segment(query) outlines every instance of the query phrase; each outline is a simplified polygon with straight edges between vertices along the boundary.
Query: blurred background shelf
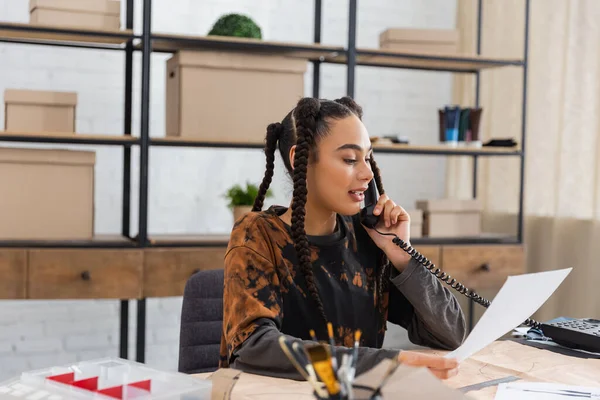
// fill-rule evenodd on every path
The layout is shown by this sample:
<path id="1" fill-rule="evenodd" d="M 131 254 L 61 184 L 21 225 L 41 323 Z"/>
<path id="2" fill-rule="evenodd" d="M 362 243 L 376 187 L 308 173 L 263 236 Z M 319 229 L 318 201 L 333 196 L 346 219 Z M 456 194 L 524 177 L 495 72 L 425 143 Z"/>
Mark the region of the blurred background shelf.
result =
<path id="1" fill-rule="evenodd" d="M 59 46 L 93 48 L 112 50 L 121 49 L 125 47 L 118 47 L 123 45 L 129 40 L 135 39 L 136 37 L 131 29 L 116 30 L 106 30 L 64 27 L 45 25 L 37 25 L 25 23 L 18 23 L 0 22 L 0 42 L 5 42 L 29 44 L 38 44 Z"/>
<path id="2" fill-rule="evenodd" d="M 46 239 L 20 240 L 0 240 L 0 248 L 133 248 L 137 247 L 136 241 L 120 235 L 101 235 L 95 235 L 91 240 Z"/>
<path id="3" fill-rule="evenodd" d="M 384 49 L 378 49 L 356 48 L 356 66 L 392 67 L 393 68 L 414 69 L 452 72 L 475 73 L 484 69 L 495 68 L 510 66 L 523 66 L 523 60 L 485 57 L 478 55 L 454 54 L 450 55 L 400 51 Z M 341 53 L 325 60 L 328 62 L 344 64 L 348 62 L 347 53 Z"/>
<path id="4" fill-rule="evenodd" d="M 247 38 L 234 37 L 191 35 L 185 35 L 162 33 L 153 33 L 151 36 L 153 52 L 163 52 L 174 53 L 181 50 L 212 50 L 235 51 L 249 51 L 256 53 L 283 55 L 296 58 L 315 59 L 334 57 L 340 54 L 345 54 L 345 50 L 343 47 L 309 43 L 297 43 L 270 41 Z M 140 48 L 143 44 L 138 45 Z"/>
<path id="5" fill-rule="evenodd" d="M 18 142 L 41 143 L 83 144 L 94 145 L 124 145 L 129 146 L 139 144 L 139 138 L 133 136 L 123 135 L 86 134 L 82 133 L 71 134 L 67 133 L 27 132 L 12 132 L 8 133 L 4 131 L 0 131 L 0 142 Z"/>

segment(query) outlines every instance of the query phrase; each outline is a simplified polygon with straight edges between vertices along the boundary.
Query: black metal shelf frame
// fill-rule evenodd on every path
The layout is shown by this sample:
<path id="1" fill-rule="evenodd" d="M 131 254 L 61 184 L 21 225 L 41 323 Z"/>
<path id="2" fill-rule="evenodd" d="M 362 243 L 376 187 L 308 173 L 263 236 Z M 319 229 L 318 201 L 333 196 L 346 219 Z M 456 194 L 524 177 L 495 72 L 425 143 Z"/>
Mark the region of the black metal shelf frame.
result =
<path id="1" fill-rule="evenodd" d="M 136 248 L 192 246 L 206 246 L 212 244 L 207 242 L 150 242 L 147 231 L 149 151 L 150 146 L 237 148 L 263 148 L 262 144 L 241 144 L 201 142 L 189 140 L 166 141 L 151 139 L 149 133 L 150 82 L 151 53 L 172 52 L 176 50 L 153 49 L 152 42 L 158 40 L 183 45 L 189 48 L 212 48 L 272 52 L 308 50 L 322 52 L 323 56 L 309 60 L 313 65 L 312 96 L 319 97 L 321 63 L 345 64 L 347 68 L 346 83 L 346 95 L 354 97 L 355 91 L 356 68 L 360 66 L 441 71 L 474 74 L 476 79 L 475 107 L 480 105 L 480 70 L 419 67 L 396 65 L 371 64 L 357 60 L 359 56 L 399 57 L 425 60 L 470 61 L 464 58 L 407 54 L 392 54 L 375 50 L 357 50 L 356 44 L 357 26 L 357 0 L 349 0 L 347 48 L 342 49 L 324 46 L 318 49 L 301 44 L 290 46 L 248 42 L 217 42 L 201 38 L 176 37 L 151 33 L 152 0 L 143 0 L 142 11 L 142 35 L 116 32 L 99 32 L 35 26 L 18 26 L 0 23 L 0 30 L 26 31 L 50 34 L 68 34 L 89 38 L 112 38 L 124 39 L 124 44 L 95 43 L 91 41 L 11 38 L 0 38 L 0 42 L 68 47 L 101 50 L 116 50 L 125 52 L 125 96 L 123 134 L 131 137 L 132 125 L 133 72 L 133 53 L 137 51 L 142 53 L 141 72 L 141 124 L 140 137 L 128 141 L 106 138 L 20 136 L 0 134 L 0 142 L 22 142 L 113 145 L 124 147 L 123 160 L 124 171 L 121 234 L 125 240 L 107 241 L 2 241 L 0 246 L 14 247 L 69 248 Z M 466 238 L 437 239 L 433 238 L 416 238 L 411 241 L 415 244 L 523 244 L 523 221 L 527 80 L 530 0 L 525 0 L 525 42 L 523 60 L 501 61 L 478 59 L 471 60 L 490 66 L 510 65 L 523 68 L 521 139 L 521 150 L 484 153 L 475 149 L 466 148 L 450 152 L 441 149 L 379 148 L 378 153 L 418 154 L 452 156 L 457 155 L 473 157 L 473 197 L 477 196 L 478 157 L 515 156 L 520 158 L 519 211 L 517 235 L 512 237 Z M 131 238 L 131 148 L 135 144 L 140 150 L 138 236 Z M 146 298 L 137 299 L 136 361 L 145 362 L 146 322 Z M 129 300 L 121 300 L 120 327 L 120 357 L 128 359 Z M 322 0 L 315 0 L 313 43 L 321 44 L 322 12 Z M 126 0 L 126 19 L 125 28 L 133 33 L 134 17 L 134 0 Z M 478 0 L 477 41 L 477 55 L 481 55 L 482 0 Z M 346 56 L 344 61 L 329 59 L 325 56 L 333 54 Z M 473 311 L 471 301 L 469 315 L 471 327 Z"/>

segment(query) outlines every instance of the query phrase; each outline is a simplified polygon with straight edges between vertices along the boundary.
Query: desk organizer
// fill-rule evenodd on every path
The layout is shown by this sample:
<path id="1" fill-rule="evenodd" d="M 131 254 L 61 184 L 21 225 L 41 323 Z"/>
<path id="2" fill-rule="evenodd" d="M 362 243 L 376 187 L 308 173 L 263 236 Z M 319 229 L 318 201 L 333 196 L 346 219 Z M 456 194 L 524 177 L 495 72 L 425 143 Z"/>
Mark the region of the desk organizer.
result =
<path id="1" fill-rule="evenodd" d="M 164 399 L 209 400 L 211 395 L 212 381 L 195 378 L 176 372 L 164 372 L 146 366 L 142 364 L 118 358 L 104 358 L 96 360 L 83 362 L 66 366 L 59 366 L 23 373 L 20 377 L 0 385 L 0 399 L 24 398 L 37 400 L 90 399 Z"/>

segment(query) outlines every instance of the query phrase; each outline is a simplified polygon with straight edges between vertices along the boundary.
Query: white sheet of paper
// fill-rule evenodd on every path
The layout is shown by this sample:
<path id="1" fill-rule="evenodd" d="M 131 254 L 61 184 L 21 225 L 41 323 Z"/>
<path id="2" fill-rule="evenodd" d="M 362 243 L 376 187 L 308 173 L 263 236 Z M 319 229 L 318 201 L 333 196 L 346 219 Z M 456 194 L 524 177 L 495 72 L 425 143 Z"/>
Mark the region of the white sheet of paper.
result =
<path id="1" fill-rule="evenodd" d="M 570 272 L 572 268 L 534 273 L 513 276 L 509 276 L 500 290 L 462 345 L 454 351 L 445 356 L 449 358 L 455 358 L 460 362 L 493 342 L 522 323 L 537 311 L 559 286 Z"/>
<path id="2" fill-rule="evenodd" d="M 520 383 L 504 383 L 499 385 L 497 392 L 495 396 L 495 400 L 567 400 L 575 398 L 600 398 L 600 388 L 585 387 L 551 383 L 533 382 L 522 382 Z"/>

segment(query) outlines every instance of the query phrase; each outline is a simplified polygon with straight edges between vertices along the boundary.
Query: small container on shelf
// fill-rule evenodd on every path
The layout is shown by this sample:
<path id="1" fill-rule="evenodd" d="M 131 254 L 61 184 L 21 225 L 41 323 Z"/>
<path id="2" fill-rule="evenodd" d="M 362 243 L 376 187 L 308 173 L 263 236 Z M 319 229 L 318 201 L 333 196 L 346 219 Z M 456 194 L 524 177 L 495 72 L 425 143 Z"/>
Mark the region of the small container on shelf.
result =
<path id="1" fill-rule="evenodd" d="M 94 182 L 95 152 L 89 151 L 18 148 L 0 147 L 0 185 L 2 192 L 0 199 L 0 240 L 89 240 L 93 239 L 94 223 Z"/>
<path id="2" fill-rule="evenodd" d="M 74 134 L 76 130 L 76 124 L 75 120 L 77 101 L 77 93 L 70 92 L 6 89 L 4 93 L 5 117 L 4 130 L 8 133 L 14 132 L 19 133 L 63 133 Z"/>
<path id="3" fill-rule="evenodd" d="M 445 198 L 441 199 L 418 200 L 415 207 L 423 211 L 423 235 L 429 237 L 447 238 L 458 237 L 475 237 L 481 235 L 481 215 L 482 205 L 478 199 L 465 199 Z"/>
<path id="4" fill-rule="evenodd" d="M 453 106 L 446 106 L 442 109 L 438 109 L 439 135 L 439 143 L 452 147 L 468 147 L 479 148 L 483 146 L 480 138 L 480 125 L 482 108 L 476 108 Z"/>
<path id="5" fill-rule="evenodd" d="M 72 28 L 100 29 L 107 30 L 119 30 L 121 26 L 121 4 L 120 0 L 30 0 L 30 24 L 56 26 Z"/>
<path id="6" fill-rule="evenodd" d="M 402 52 L 436 54 L 442 55 L 457 54 L 459 47 L 459 31 L 455 29 L 428 29 L 406 28 L 390 28 L 380 33 L 379 40 L 379 48 L 393 50 Z"/>

